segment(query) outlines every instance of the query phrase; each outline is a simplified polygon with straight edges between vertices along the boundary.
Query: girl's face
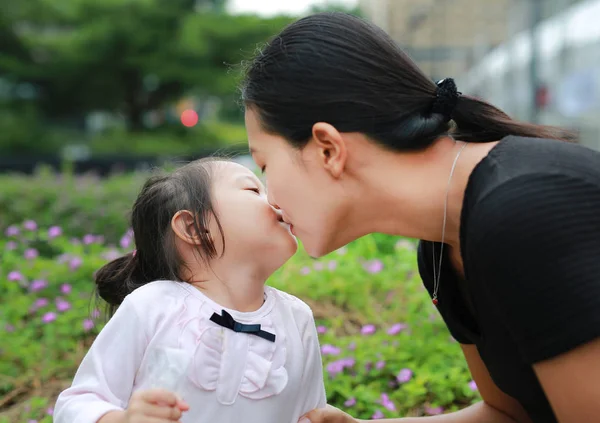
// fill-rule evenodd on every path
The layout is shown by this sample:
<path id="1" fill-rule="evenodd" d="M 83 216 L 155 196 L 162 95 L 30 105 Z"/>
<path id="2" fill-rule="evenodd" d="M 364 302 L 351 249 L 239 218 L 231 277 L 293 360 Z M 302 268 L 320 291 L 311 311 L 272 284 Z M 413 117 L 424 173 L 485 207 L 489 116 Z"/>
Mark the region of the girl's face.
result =
<path id="1" fill-rule="evenodd" d="M 290 226 L 282 220 L 281 213 L 269 204 L 264 186 L 256 176 L 247 168 L 239 164 L 231 162 L 216 162 L 215 166 L 212 186 L 212 196 L 214 204 L 215 212 L 219 218 L 225 239 L 225 255 L 229 258 L 243 262 L 249 259 L 253 261 L 260 260 L 264 268 L 275 270 L 285 263 L 297 250 L 297 242 L 290 230 Z M 219 229 L 214 219 L 211 219 L 209 226 L 210 234 L 219 234 Z M 217 236 L 213 236 L 216 248 L 218 252 L 222 251 L 221 238 Z"/>
<path id="2" fill-rule="evenodd" d="M 353 194 L 346 191 L 343 186 L 323 164 L 323 150 L 311 143 L 299 151 L 290 146 L 282 137 L 266 133 L 261 127 L 256 114 L 251 109 L 247 109 L 245 119 L 250 149 L 253 159 L 266 176 L 269 202 L 275 207 L 281 209 L 285 221 L 291 224 L 293 234 L 299 238 L 309 255 L 316 257 L 324 255 L 344 245 L 353 238 L 345 224 L 349 212 L 353 203 Z"/>

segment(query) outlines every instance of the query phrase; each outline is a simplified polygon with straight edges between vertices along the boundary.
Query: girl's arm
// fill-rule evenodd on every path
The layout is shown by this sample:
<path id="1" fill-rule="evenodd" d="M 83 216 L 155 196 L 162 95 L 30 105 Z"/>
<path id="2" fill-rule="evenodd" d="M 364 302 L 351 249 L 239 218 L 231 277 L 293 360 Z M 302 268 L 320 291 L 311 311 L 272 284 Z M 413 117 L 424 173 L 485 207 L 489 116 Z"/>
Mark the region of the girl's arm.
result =
<path id="1" fill-rule="evenodd" d="M 109 412 L 122 411 L 126 408 L 132 393 L 135 377 L 148 342 L 144 324 L 130 299 L 126 298 L 117 311 L 97 337 L 81 364 L 70 387 L 61 393 L 56 402 L 54 417 L 54 423 L 96 423 Z M 120 422 L 120 412 L 110 415 L 106 423 Z"/>

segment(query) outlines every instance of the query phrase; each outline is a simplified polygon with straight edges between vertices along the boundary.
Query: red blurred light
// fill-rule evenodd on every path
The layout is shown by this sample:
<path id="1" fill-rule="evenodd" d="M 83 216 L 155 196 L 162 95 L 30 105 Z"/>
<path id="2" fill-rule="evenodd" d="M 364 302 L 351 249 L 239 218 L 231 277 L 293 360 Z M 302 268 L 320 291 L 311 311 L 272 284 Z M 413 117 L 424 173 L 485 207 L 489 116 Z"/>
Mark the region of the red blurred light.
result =
<path id="1" fill-rule="evenodd" d="M 196 111 L 189 109 L 182 111 L 181 118 L 181 122 L 184 126 L 188 127 L 192 127 L 196 125 L 198 122 L 198 115 Z"/>

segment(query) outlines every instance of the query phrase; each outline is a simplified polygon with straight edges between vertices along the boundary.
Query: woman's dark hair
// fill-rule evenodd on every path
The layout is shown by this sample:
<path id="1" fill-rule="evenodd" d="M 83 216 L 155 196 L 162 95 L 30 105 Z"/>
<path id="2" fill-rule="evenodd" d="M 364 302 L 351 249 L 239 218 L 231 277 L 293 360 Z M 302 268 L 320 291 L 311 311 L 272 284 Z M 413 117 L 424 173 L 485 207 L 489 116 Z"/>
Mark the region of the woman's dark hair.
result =
<path id="1" fill-rule="evenodd" d="M 423 149 L 428 146 L 438 137 L 450 133 L 457 139 L 475 143 L 495 141 L 509 135 L 567 140 L 574 140 L 574 135 L 565 130 L 515 121 L 499 109 L 479 99 L 463 95 L 457 98 L 452 111 L 448 115 L 433 107 L 439 94 L 438 85 L 427 77 L 383 30 L 363 19 L 340 12 L 326 12 L 308 16 L 289 25 L 265 46 L 246 67 L 245 78 L 241 87 L 242 99 L 246 107 L 256 112 L 264 129 L 270 133 L 281 135 L 297 148 L 303 148 L 311 138 L 312 126 L 317 122 L 328 122 L 341 132 L 360 132 L 389 149 L 398 151 Z"/>
<path id="2" fill-rule="evenodd" d="M 108 303 L 108 312 L 111 316 L 127 295 L 139 287 L 156 280 L 167 280 L 182 281 L 180 273 L 183 264 L 175 245 L 175 235 L 171 228 L 171 220 L 178 211 L 187 210 L 195 214 L 197 218 L 194 223 L 193 229 L 200 239 L 197 249 L 200 259 L 206 262 L 218 255 L 215 246 L 207 230 L 210 219 L 215 219 L 224 247 L 224 240 L 222 228 L 213 207 L 211 196 L 212 180 L 215 170 L 214 162 L 222 159 L 207 158 L 192 162 L 168 174 L 151 176 L 145 183 L 134 204 L 131 215 L 131 224 L 136 250 L 105 265 L 94 275 L 98 295 Z"/>

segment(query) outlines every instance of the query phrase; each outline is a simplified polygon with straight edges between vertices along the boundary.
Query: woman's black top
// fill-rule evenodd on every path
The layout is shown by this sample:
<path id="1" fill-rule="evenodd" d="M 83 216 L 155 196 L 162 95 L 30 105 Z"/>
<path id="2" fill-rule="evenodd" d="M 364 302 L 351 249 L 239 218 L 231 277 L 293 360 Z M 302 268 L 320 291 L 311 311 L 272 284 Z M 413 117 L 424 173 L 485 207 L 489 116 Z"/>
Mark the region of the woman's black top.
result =
<path id="1" fill-rule="evenodd" d="M 561 355 L 600 336 L 600 153 L 579 145 L 558 141 L 510 136 L 500 141 L 476 167 L 471 175 L 466 189 L 461 217 L 460 243 L 465 275 L 465 280 L 455 275 L 447 255 L 444 259 L 440 280 L 438 309 L 454 338 L 462 344 L 475 344 L 494 382 L 500 389 L 520 402 L 535 423 L 551 423 L 557 421 L 532 367 L 535 363 Z M 433 247 L 439 257 L 440 243 L 421 241 L 418 252 L 419 271 L 428 291 L 433 294 Z"/>

